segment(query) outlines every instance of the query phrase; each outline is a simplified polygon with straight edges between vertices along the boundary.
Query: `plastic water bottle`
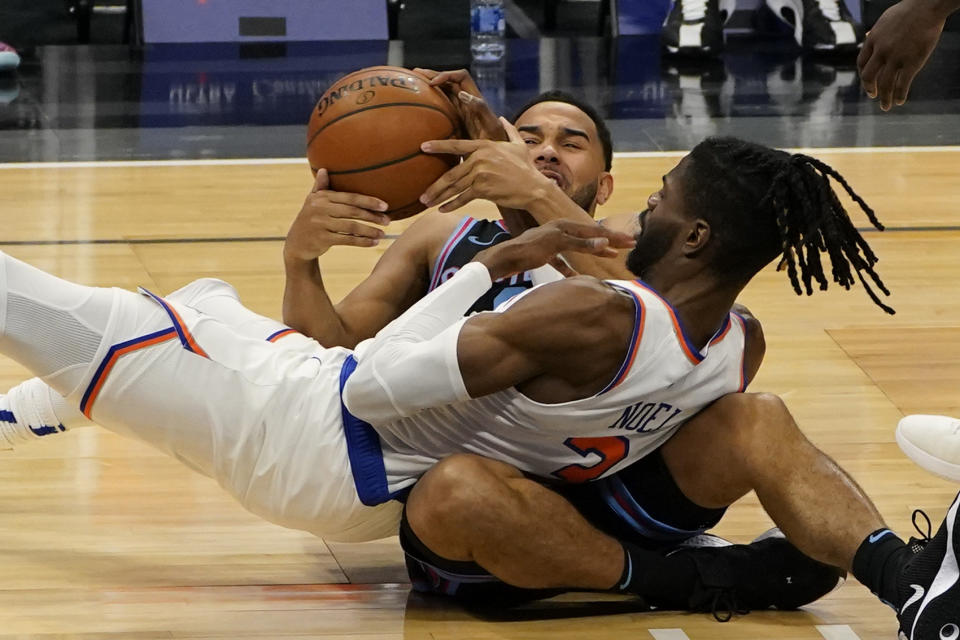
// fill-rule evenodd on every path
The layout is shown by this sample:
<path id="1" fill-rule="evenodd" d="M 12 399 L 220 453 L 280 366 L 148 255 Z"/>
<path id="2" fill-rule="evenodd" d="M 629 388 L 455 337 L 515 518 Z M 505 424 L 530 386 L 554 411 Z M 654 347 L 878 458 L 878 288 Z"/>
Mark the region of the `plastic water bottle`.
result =
<path id="1" fill-rule="evenodd" d="M 495 114 L 506 113 L 506 60 L 504 56 L 497 60 L 474 60 L 471 66 L 471 74 L 488 105 Z"/>
<path id="2" fill-rule="evenodd" d="M 505 28 L 504 5 L 503 0 L 471 0 L 471 54 L 474 61 L 486 62 L 499 60 L 503 57 L 505 50 Z"/>

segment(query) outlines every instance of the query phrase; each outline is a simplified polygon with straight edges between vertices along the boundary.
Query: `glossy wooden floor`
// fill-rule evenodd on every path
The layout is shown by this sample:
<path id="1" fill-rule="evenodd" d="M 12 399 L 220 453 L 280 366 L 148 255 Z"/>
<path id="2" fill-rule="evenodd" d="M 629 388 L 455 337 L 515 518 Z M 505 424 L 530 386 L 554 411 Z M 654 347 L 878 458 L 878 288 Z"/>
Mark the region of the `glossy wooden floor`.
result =
<path id="1" fill-rule="evenodd" d="M 274 527 L 241 510 L 212 483 L 142 445 L 91 428 L 0 456 L 0 638 L 374 638 L 442 639 L 629 638 L 742 639 L 895 638 L 895 615 L 854 581 L 802 612 L 762 612 L 719 625 L 709 615 L 631 614 L 486 622 L 454 607 L 409 597 L 399 551 L 394 540 L 360 545 L 329 544 L 305 534 Z M 897 531 L 910 535 L 910 511 L 921 506 L 938 523 L 957 488 L 914 467 L 895 446 L 892 431 L 901 414 L 924 411 L 960 414 L 960 300 L 958 296 L 958 151 L 923 153 L 819 154 L 847 176 L 893 231 L 866 235 L 881 258 L 881 273 L 894 293 L 895 318 L 882 314 L 860 289 L 796 298 L 783 273 L 763 272 L 742 297 L 765 323 L 769 356 L 753 388 L 784 396 L 805 432 L 861 482 Z M 41 267 L 83 283 L 170 290 L 200 276 L 220 276 L 235 284 L 249 307 L 268 315 L 279 315 L 282 281 L 280 238 L 310 185 L 304 165 L 179 167 L 0 169 L 1 249 Z M 676 158 L 618 159 L 616 198 L 604 209 L 609 213 L 638 209 Z M 327 283 L 338 298 L 370 270 L 380 250 L 333 250 L 323 260 Z M 771 526 L 754 498 L 733 507 L 717 532 L 743 542 Z M 18 382 L 26 373 L 10 361 L 0 361 L 0 386 Z"/>

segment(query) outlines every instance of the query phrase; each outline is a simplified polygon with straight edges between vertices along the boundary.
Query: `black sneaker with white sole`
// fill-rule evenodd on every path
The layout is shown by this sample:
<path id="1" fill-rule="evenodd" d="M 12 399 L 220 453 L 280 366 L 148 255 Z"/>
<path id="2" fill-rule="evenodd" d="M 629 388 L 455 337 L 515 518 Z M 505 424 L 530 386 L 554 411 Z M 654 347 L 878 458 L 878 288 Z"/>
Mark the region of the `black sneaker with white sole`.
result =
<path id="1" fill-rule="evenodd" d="M 960 520 L 957 515 L 960 504 L 960 494 L 951 505 L 937 533 L 906 565 L 899 579 L 899 590 L 902 596 L 902 604 L 898 607 L 899 640 L 957 640 L 960 636 L 960 568 L 957 563 L 960 552 Z"/>
<path id="2" fill-rule="evenodd" d="M 792 29 L 797 44 L 808 50 L 830 52 L 854 51 L 862 45 L 864 38 L 864 29 L 853 17 L 848 9 L 844 0 L 765 0 L 766 4 L 775 15 Z"/>
<path id="3" fill-rule="evenodd" d="M 814 51 L 850 51 L 858 49 L 863 43 L 865 33 L 863 27 L 855 20 L 847 7 L 845 0 L 804 0 L 803 46 Z"/>
<path id="4" fill-rule="evenodd" d="M 727 621 L 735 614 L 764 609 L 795 609 L 821 598 L 839 586 L 845 580 L 846 572 L 841 569 L 818 562 L 806 556 L 788 541 L 778 529 L 772 529 L 749 544 L 730 545 L 718 548 L 682 548 L 669 552 L 690 558 L 696 565 L 698 580 L 688 604 L 690 611 L 711 612 L 720 621 Z M 649 603 L 656 605 L 655 597 Z"/>
<path id="5" fill-rule="evenodd" d="M 668 53 L 692 56 L 714 55 L 722 51 L 724 42 L 723 28 L 732 13 L 735 0 L 674 0 L 673 5 L 663 25 L 661 36 L 661 43 Z"/>

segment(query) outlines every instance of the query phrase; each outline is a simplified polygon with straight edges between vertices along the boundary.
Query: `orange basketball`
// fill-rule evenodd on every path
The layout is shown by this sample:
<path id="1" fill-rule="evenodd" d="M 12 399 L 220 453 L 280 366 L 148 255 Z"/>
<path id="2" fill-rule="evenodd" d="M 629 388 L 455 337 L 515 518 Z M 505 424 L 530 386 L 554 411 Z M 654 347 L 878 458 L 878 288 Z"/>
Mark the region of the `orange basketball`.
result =
<path id="1" fill-rule="evenodd" d="M 424 141 L 458 137 L 460 129 L 459 117 L 451 103 L 441 91 L 431 86 L 424 76 L 400 67 L 379 66 L 362 69 L 337 80 L 320 98 L 310 117 L 307 138 L 307 156 L 314 175 L 320 167 L 328 170 L 331 190 L 376 196 L 388 203 L 388 216 L 394 219 L 409 217 L 425 209 L 418 199 L 427 187 L 458 161 L 456 157 L 425 154 L 419 148 Z"/>

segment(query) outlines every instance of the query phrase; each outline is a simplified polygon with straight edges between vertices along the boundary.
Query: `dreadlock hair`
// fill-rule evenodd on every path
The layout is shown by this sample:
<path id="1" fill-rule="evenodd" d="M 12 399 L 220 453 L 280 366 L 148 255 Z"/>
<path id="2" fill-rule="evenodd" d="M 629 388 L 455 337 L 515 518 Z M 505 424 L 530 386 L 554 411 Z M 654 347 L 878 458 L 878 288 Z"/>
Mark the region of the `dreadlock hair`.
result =
<path id="1" fill-rule="evenodd" d="M 520 116 L 535 105 L 545 102 L 559 102 L 572 105 L 587 115 L 594 123 L 602 146 L 605 170 L 610 171 L 612 167 L 613 149 L 611 133 L 599 112 L 590 104 L 569 93 L 559 90 L 552 90 L 540 94 L 532 99 L 516 112 L 511 121 L 515 123 Z"/>
<path id="2" fill-rule="evenodd" d="M 865 214 L 875 229 L 884 230 L 873 210 L 832 167 L 812 157 L 802 154 L 791 154 L 731 137 L 711 137 L 698 144 L 689 155 L 690 164 L 684 176 L 684 198 L 690 211 L 707 220 L 717 248 L 714 261 L 717 270 L 747 280 L 779 255 L 797 295 L 812 294 L 814 280 L 822 291 L 829 288 L 820 253 L 829 255 L 832 280 L 848 290 L 854 282 L 854 271 L 873 302 L 892 315 L 894 310 L 882 302 L 864 277 L 864 273 L 887 296 L 888 290 L 874 269 L 878 259 L 854 225 L 834 190 L 831 179 L 839 183 Z"/>

